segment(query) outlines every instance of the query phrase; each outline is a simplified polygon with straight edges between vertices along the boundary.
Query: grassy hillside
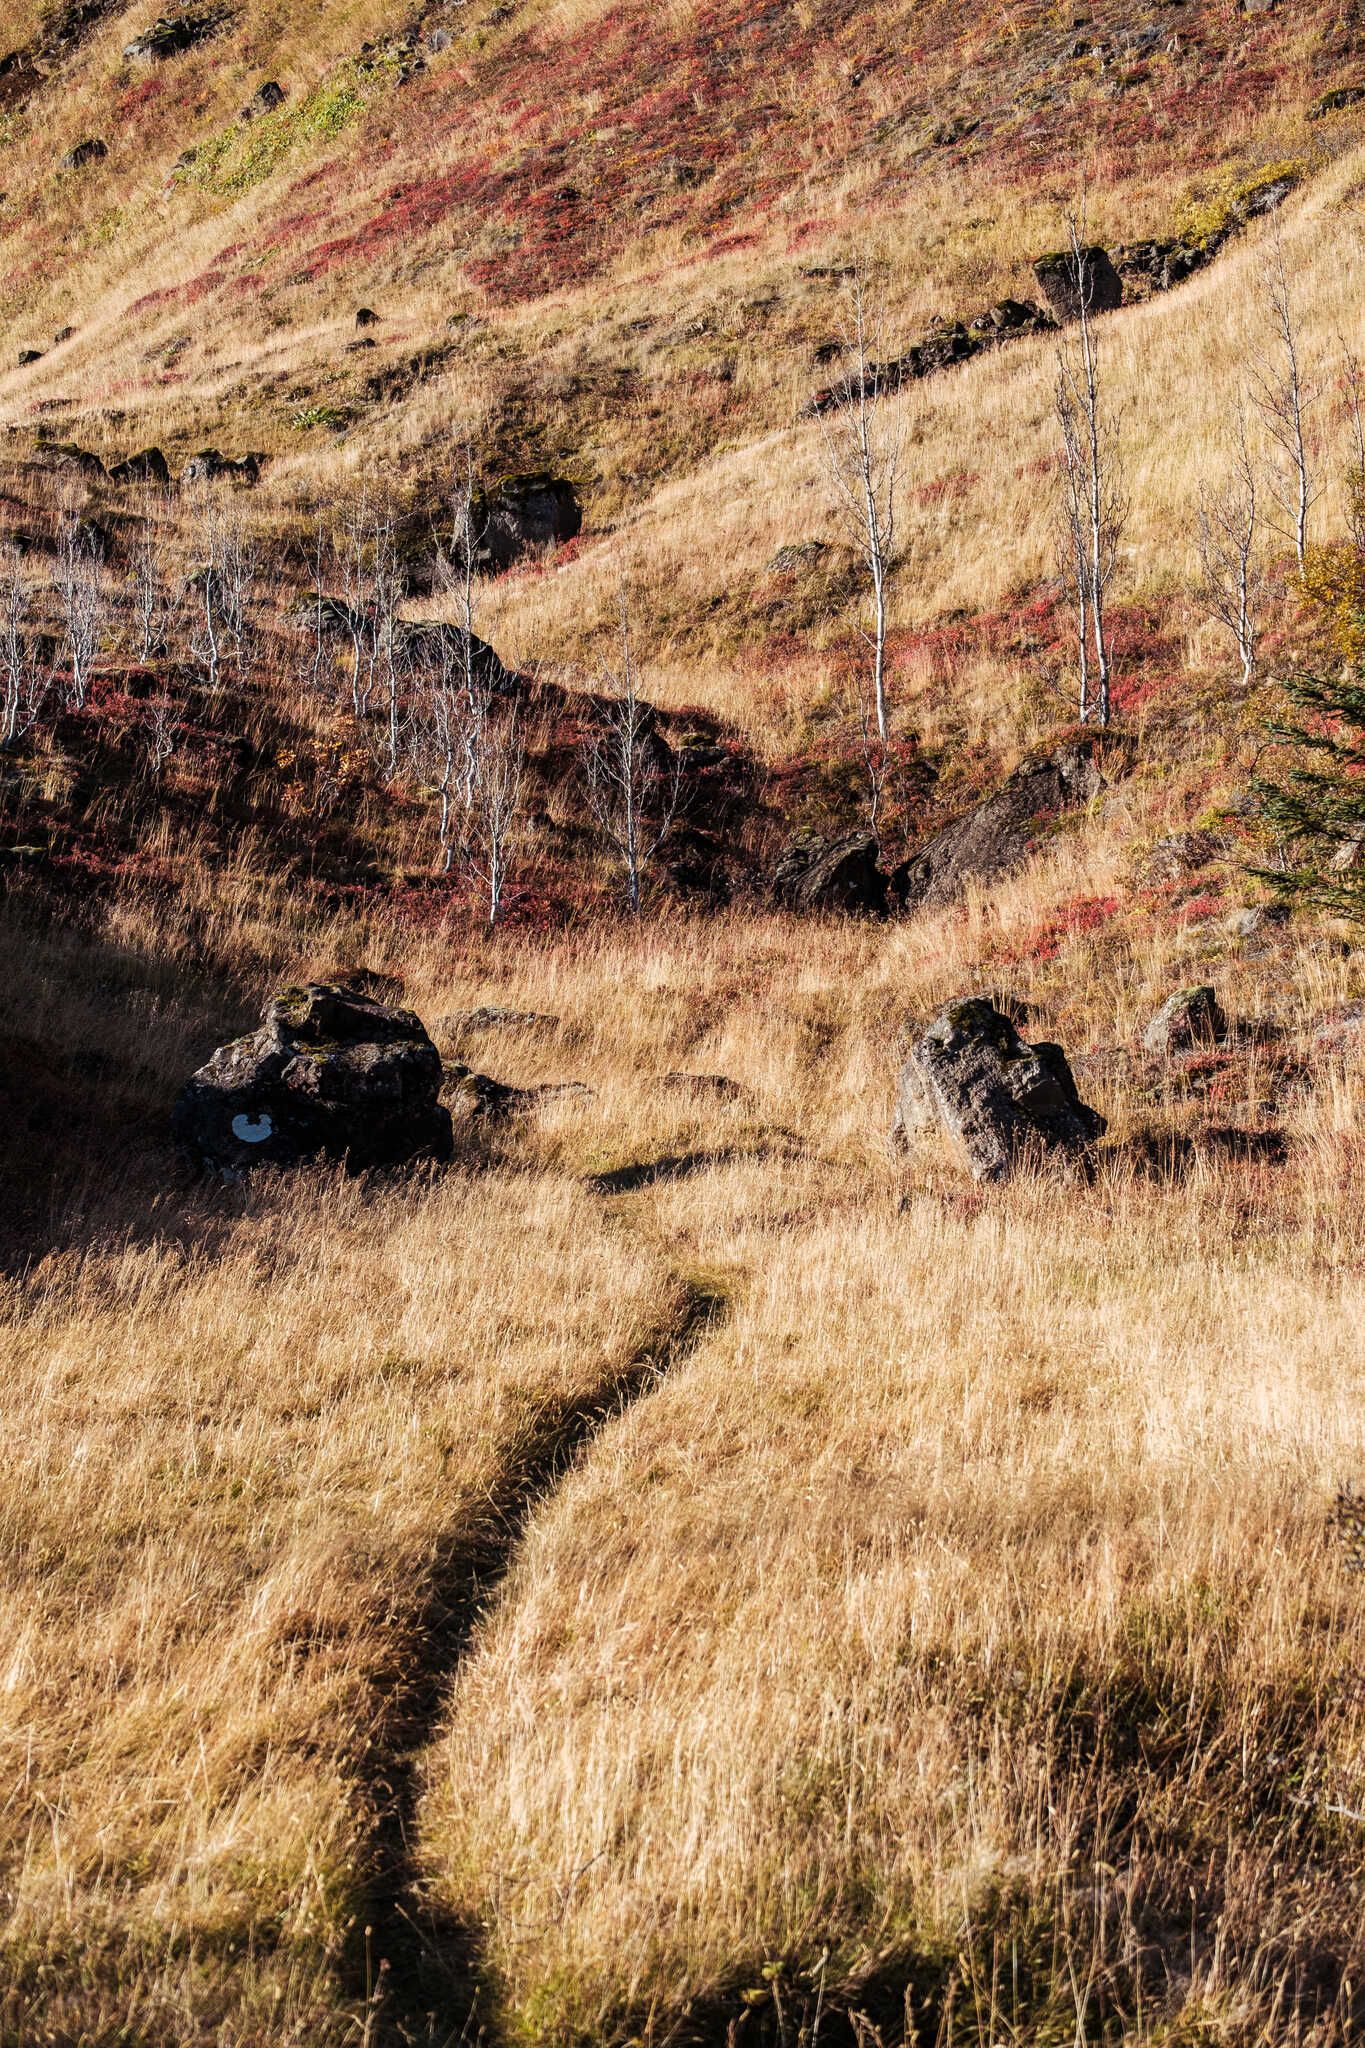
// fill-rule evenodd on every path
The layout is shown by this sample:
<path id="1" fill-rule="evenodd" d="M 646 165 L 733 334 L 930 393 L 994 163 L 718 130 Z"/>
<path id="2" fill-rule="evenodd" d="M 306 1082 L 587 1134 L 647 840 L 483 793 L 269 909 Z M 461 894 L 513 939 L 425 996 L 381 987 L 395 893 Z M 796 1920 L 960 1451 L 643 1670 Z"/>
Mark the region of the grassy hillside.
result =
<path id="1" fill-rule="evenodd" d="M 3 1322 L 0 2041 L 245 2048 L 351 2043 L 939 2048 L 1346 2048 L 1363 2033 L 1361 1593 L 1337 1489 L 1363 1477 L 1360 951 L 1348 924 L 1264 918 L 1248 792 L 1296 662 L 1339 668 L 1365 578 L 1349 533 L 1365 63 L 1354 5 L 985 6 L 453 4 L 201 10 L 168 57 L 125 56 L 153 7 L 12 5 L 0 38 L 0 568 L 59 681 L 0 755 L 0 1318 Z M 947 905 L 878 920 L 776 907 L 769 881 L 785 840 L 867 829 L 866 761 L 853 702 L 868 613 L 812 417 L 859 259 L 891 353 L 1008 295 L 1026 299 L 1082 185 L 1096 241 L 1230 234 L 1206 268 L 1096 323 L 1131 506 L 1112 587 L 1116 710 L 1090 801 L 1035 821 L 1027 858 Z M 888 866 L 1074 725 L 1075 653 L 1056 586 L 1056 333 L 1015 339 L 886 399 L 905 441 L 888 639 L 893 774 L 878 830 Z M 443 867 L 430 759 L 385 749 L 379 701 L 357 714 L 347 648 L 313 640 L 315 558 L 361 499 L 422 529 L 467 439 L 483 483 L 546 469 L 577 487 L 583 533 L 474 583 L 475 628 L 519 674 L 526 812 L 508 914 L 489 930 L 476 876 Z M 363 974 L 432 1029 L 461 1119 L 450 1165 L 360 1179 L 322 1168 L 228 1184 L 191 1176 L 168 1134 L 175 1091 L 283 983 Z M 1110 1121 L 1089 1178 L 1042 1170 L 980 1187 L 945 1145 L 897 1154 L 887 1138 L 906 1022 L 978 989 L 1008 999 Z M 1272 345 L 1266 264 L 1283 262 L 1310 391 L 1311 574 L 1268 528 L 1262 662 L 1251 686 L 1198 591 L 1199 490 L 1226 477 L 1233 403 Z M 728 893 L 659 862 L 632 919 L 584 777 L 624 593 L 652 732 L 687 762 L 691 866 L 725 856 Z M 195 611 L 224 533 L 257 550 L 249 658 L 211 668 Z M 143 447 L 265 457 L 259 482 L 152 491 L 99 474 L 71 445 L 110 465 Z M 99 647 L 79 693 L 59 651 L 64 534 L 98 526 Z M 1173 1059 L 1143 1051 L 1144 1025 L 1172 989 L 1211 982 L 1232 1024 L 1226 1043 Z M 481 1113 L 464 1068 L 533 1091 L 502 1119 Z M 146 561 L 174 618 L 141 645 L 136 601 Z M 450 588 L 404 602 L 403 619 L 459 617 Z"/>

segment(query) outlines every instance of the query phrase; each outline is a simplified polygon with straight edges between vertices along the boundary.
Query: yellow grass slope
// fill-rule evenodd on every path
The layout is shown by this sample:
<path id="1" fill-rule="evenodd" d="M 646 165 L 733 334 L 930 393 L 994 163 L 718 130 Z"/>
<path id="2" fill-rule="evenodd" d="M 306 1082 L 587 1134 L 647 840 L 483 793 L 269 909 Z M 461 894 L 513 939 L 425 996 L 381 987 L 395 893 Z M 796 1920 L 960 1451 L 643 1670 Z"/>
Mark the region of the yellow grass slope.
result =
<path id="1" fill-rule="evenodd" d="M 676 1308 L 676 1290 L 647 1247 L 624 1248 L 570 1184 L 460 1177 L 391 1196 L 333 1182 L 252 1200 L 213 1221 L 200 1244 L 152 1236 L 108 1253 L 54 1258 L 5 1298 L 5 1574 L 3 2033 L 6 2039 L 314 2042 L 353 2039 L 366 1998 L 363 1930 L 374 1885 L 395 1882 L 384 1847 L 412 1713 L 444 1604 L 443 1573 L 490 1538 L 513 1478 L 568 1413 L 603 1396 Z"/>

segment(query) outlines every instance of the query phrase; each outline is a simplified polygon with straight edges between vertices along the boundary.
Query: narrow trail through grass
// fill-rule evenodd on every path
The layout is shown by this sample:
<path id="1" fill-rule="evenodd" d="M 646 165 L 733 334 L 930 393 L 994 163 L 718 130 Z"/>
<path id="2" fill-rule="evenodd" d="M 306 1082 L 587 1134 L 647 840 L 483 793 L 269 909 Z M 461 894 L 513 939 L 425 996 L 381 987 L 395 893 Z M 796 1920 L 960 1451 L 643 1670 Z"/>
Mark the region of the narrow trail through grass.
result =
<path id="1" fill-rule="evenodd" d="M 716 1284 L 686 1281 L 674 1314 L 649 1336 L 601 1395 L 543 1417 L 513 1464 L 508 1482 L 489 1500 L 482 1526 L 472 1541 L 465 1527 L 435 1559 L 409 1633 L 408 1651 L 368 1773 L 375 1817 L 370 1844 L 371 1867 L 366 1908 L 345 1967 L 348 1995 L 363 2002 L 365 2048 L 400 2048 L 489 2038 L 489 2019 L 481 2009 L 482 1973 L 477 1930 L 435 1910 L 422 1888 L 417 1844 L 423 1761 L 452 1688 L 509 1571 L 530 1521 L 587 1453 L 600 1431 L 682 1362 L 728 1312 L 728 1297 Z"/>

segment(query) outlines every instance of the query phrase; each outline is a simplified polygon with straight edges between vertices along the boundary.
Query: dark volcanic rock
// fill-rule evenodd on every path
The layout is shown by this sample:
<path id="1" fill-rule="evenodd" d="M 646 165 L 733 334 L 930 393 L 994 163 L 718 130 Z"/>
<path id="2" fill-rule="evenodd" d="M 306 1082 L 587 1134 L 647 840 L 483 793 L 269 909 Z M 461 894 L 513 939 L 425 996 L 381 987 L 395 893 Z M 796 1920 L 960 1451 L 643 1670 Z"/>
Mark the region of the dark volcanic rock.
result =
<path id="1" fill-rule="evenodd" d="M 516 677 L 505 666 L 493 647 L 475 634 L 467 636 L 461 626 L 445 621 L 402 621 L 398 630 L 399 647 L 406 661 L 420 672 L 445 671 L 458 677 L 463 675 L 467 658 L 476 682 L 492 694 L 506 696 L 515 691 Z"/>
<path id="2" fill-rule="evenodd" d="M 200 1167 L 234 1176 L 259 1163 L 287 1166 L 321 1156 L 345 1160 L 354 1169 L 450 1155 L 452 1137 L 450 1114 L 438 1101 L 443 1072 L 439 1053 L 415 1014 L 371 1001 L 354 991 L 327 983 L 282 991 L 267 1004 L 259 1030 L 219 1048 L 186 1085 L 175 1106 L 171 1125 L 178 1142 Z"/>
<path id="3" fill-rule="evenodd" d="M 187 463 L 181 481 L 187 485 L 223 479 L 253 487 L 259 480 L 263 458 L 254 452 L 236 459 L 224 457 L 217 449 L 200 450 Z"/>
<path id="4" fill-rule="evenodd" d="M 1079 274 L 1075 255 L 1070 249 L 1048 253 L 1034 262 L 1034 273 L 1051 309 L 1060 321 L 1073 321 L 1079 318 L 1083 299 L 1087 312 L 1098 313 L 1115 310 L 1122 304 L 1123 294 L 1122 280 L 1105 248 L 1089 244 L 1080 250 Z"/>
<path id="5" fill-rule="evenodd" d="M 507 480 L 483 506 L 478 554 L 481 565 L 501 572 L 525 554 L 573 539 L 582 529 L 582 514 L 575 488 L 568 480 L 543 473 Z"/>
<path id="6" fill-rule="evenodd" d="M 103 462 L 96 454 L 73 443 L 41 443 L 35 451 L 34 461 L 44 468 L 80 475 L 93 482 L 104 481 L 107 473 Z"/>
<path id="7" fill-rule="evenodd" d="M 358 330 L 367 329 L 378 324 L 380 317 L 378 313 L 370 307 L 363 306 L 356 310 L 355 325 Z"/>
<path id="8" fill-rule="evenodd" d="M 1334 112 L 1343 110 L 1365 100 L 1365 85 L 1354 84 L 1333 89 L 1323 94 L 1309 111 L 1308 119 L 1316 120 Z"/>
<path id="9" fill-rule="evenodd" d="M 899 1082 L 893 1137 L 903 1144 L 941 1128 L 961 1147 L 977 1179 L 1000 1180 L 1028 1159 L 1054 1155 L 1081 1157 L 1106 1128 L 1104 1117 L 1081 1101 L 1063 1051 L 1053 1043 L 1026 1044 L 1012 1021 L 983 996 L 947 1003 L 911 1041 Z"/>
<path id="10" fill-rule="evenodd" d="M 891 875 L 891 892 L 905 909 L 940 905 L 956 899 L 970 880 L 990 880 L 1019 866 L 1033 850 L 1040 827 L 1060 811 L 1088 802 L 1102 786 L 1094 742 L 1082 739 L 1025 760 L 1001 786 L 976 807 L 941 830 Z"/>
<path id="11" fill-rule="evenodd" d="M 833 840 L 803 835 L 788 846 L 773 867 L 770 888 L 775 902 L 802 913 L 829 910 L 884 914 L 887 902 L 887 880 L 877 864 L 878 846 L 871 833 L 857 833 Z"/>
<path id="12" fill-rule="evenodd" d="M 61 157 L 59 168 L 66 170 L 80 169 L 91 163 L 104 159 L 108 153 L 108 146 L 102 139 L 92 138 L 80 143 Z"/>
<path id="13" fill-rule="evenodd" d="M 279 83 L 272 80 L 262 84 L 240 111 L 239 118 L 242 122 L 249 122 L 261 115 L 275 111 L 285 103 L 286 93 Z"/>
<path id="14" fill-rule="evenodd" d="M 456 1062 L 446 1062 L 444 1068 L 444 1096 L 450 1103 L 455 1117 L 466 1123 L 497 1122 L 528 1111 L 551 1099 L 568 1095 L 588 1096 L 595 1092 L 585 1084 L 577 1081 L 544 1083 L 523 1087 L 503 1082 Z"/>
<path id="15" fill-rule="evenodd" d="M 19 351 L 17 357 L 17 363 L 19 367 L 27 367 L 43 359 L 43 351 L 28 348 Z"/>
<path id="16" fill-rule="evenodd" d="M 905 384 L 939 373 L 1015 337 L 1051 331 L 1057 324 L 1043 306 L 1004 298 L 968 320 L 941 322 L 894 360 L 866 365 L 861 380 L 863 395 L 875 398 L 894 394 Z M 836 410 L 858 396 L 859 380 L 856 373 L 815 392 L 801 410 L 804 417 L 822 416 Z M 817 354 L 817 360 L 835 361 L 842 352 L 839 343 L 829 343 Z"/>
<path id="17" fill-rule="evenodd" d="M 1211 237 L 1206 242 L 1193 244 L 1174 239 L 1155 239 L 1122 246 L 1113 252 L 1113 260 L 1123 282 L 1125 299 L 1137 299 L 1169 290 L 1209 263 L 1221 245 L 1221 238 Z"/>
<path id="18" fill-rule="evenodd" d="M 113 549 L 113 537 L 109 528 L 98 520 L 86 518 L 73 521 L 70 530 L 76 545 L 89 561 L 102 565 L 109 563 Z"/>
<path id="19" fill-rule="evenodd" d="M 126 485 L 144 483 L 168 486 L 171 480 L 169 466 L 163 453 L 158 447 L 152 446 L 138 452 L 112 467 L 109 472 L 110 481 Z"/>
<path id="20" fill-rule="evenodd" d="M 178 16 L 158 18 L 149 29 L 125 46 L 123 54 L 128 61 L 162 61 L 184 53 L 214 33 L 223 23 L 226 17 L 222 9 L 199 15 L 182 14 Z"/>
<path id="21" fill-rule="evenodd" d="M 0 61 L 0 113 L 21 103 L 41 84 L 44 73 L 31 50 L 21 48 L 9 51 Z"/>

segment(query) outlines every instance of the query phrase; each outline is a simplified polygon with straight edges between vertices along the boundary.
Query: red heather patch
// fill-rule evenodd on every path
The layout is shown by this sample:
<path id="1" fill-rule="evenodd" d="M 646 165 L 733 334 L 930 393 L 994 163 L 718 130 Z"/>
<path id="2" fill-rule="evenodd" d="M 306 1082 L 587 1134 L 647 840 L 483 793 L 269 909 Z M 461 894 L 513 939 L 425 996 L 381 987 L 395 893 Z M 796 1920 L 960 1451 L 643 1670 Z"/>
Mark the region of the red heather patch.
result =
<path id="1" fill-rule="evenodd" d="M 961 470 L 939 477 L 917 487 L 915 493 L 916 502 L 923 506 L 932 506 L 959 498 L 980 480 L 980 472 Z"/>
<path id="2" fill-rule="evenodd" d="M 1065 945 L 1075 939 L 1098 932 L 1122 908 L 1122 899 L 1116 895 L 1096 896 L 1082 895 L 1056 910 L 1000 956 L 1008 964 L 1019 964 L 1025 961 L 1045 962 L 1055 959 Z"/>
<path id="3" fill-rule="evenodd" d="M 1221 894 L 1206 892 L 1182 904 L 1175 914 L 1174 922 L 1181 926 L 1206 920 L 1221 913 L 1225 906 Z"/>
<path id="4" fill-rule="evenodd" d="M 117 112 L 122 117 L 127 118 L 156 102 L 162 95 L 165 89 L 165 80 L 159 76 L 152 76 L 124 93 L 117 103 Z"/>
<path id="5" fill-rule="evenodd" d="M 816 216 L 801 223 L 789 234 L 786 246 L 788 253 L 796 252 L 813 240 L 829 233 L 837 225 L 827 217 Z"/>

